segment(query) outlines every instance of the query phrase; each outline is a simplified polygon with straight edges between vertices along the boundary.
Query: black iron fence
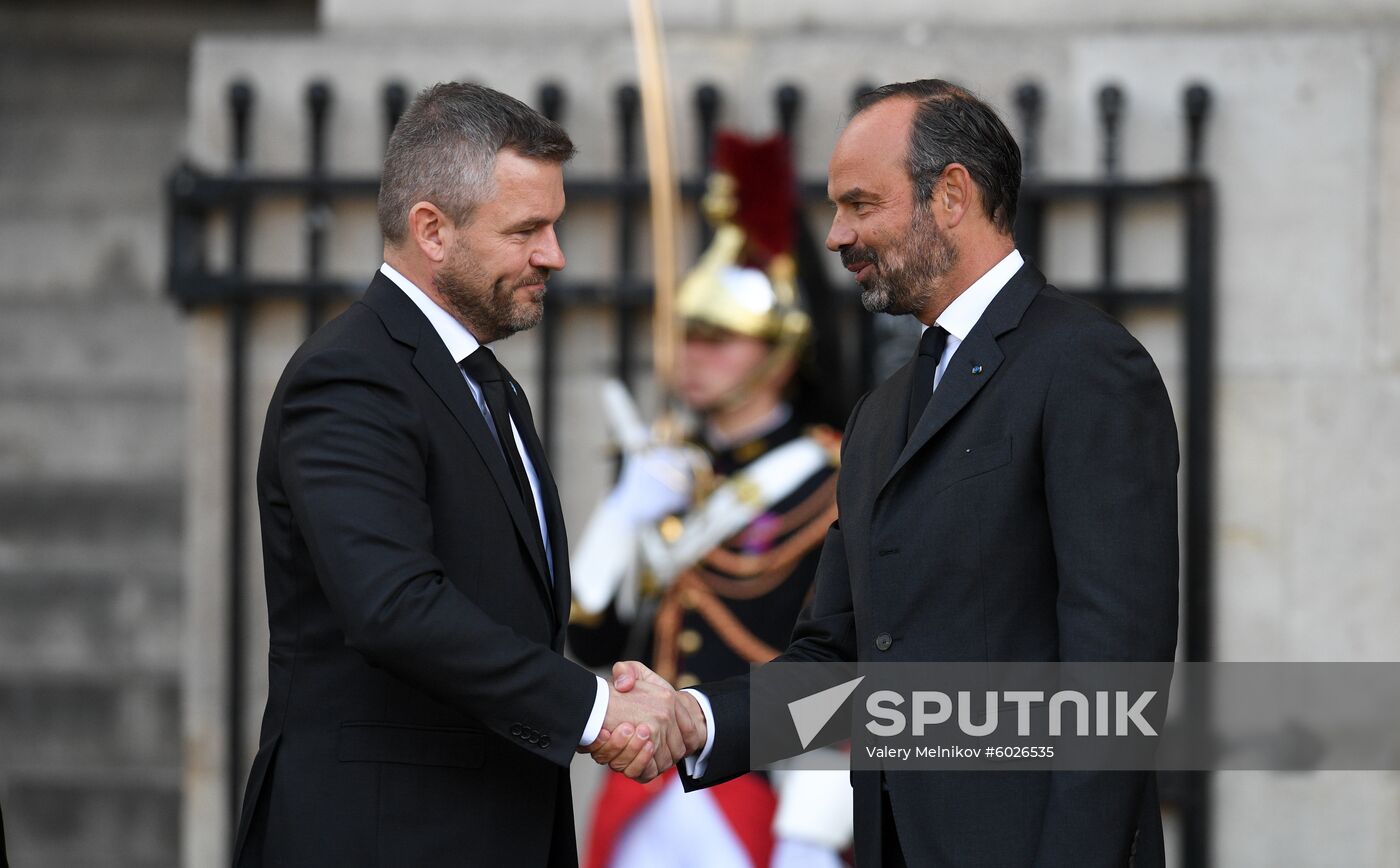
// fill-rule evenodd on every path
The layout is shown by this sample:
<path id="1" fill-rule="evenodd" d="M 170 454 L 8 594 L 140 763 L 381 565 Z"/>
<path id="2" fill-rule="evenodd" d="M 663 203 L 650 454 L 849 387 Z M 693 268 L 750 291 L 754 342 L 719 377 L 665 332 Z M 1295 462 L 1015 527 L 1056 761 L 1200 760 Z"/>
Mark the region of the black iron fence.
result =
<path id="1" fill-rule="evenodd" d="M 1040 164 L 1040 135 L 1044 101 L 1037 85 L 1025 83 L 1014 94 L 1025 173 L 1016 228 L 1017 247 L 1055 280 L 1054 262 L 1046 262 L 1056 205 L 1079 202 L 1097 213 L 1097 278 L 1085 285 L 1056 284 L 1120 317 L 1141 310 L 1164 310 L 1180 314 L 1184 365 L 1183 660 L 1211 660 L 1214 449 L 1214 191 L 1201 166 L 1210 92 L 1196 84 L 1183 93 L 1183 163 L 1180 172 L 1160 178 L 1124 178 L 1120 173 L 1120 143 L 1127 98 L 1117 86 L 1104 86 L 1097 95 L 1102 174 L 1095 179 L 1067 180 L 1044 177 Z M 248 337 L 251 311 L 260 301 L 293 299 L 304 303 L 307 334 L 319 327 L 328 304 L 358 297 L 366 284 L 327 278 L 326 245 L 334 206 L 345 201 L 371 202 L 378 192 L 378 176 L 337 176 L 326 165 L 326 132 L 335 94 L 327 82 L 314 82 L 305 89 L 308 145 L 306 171 L 292 174 L 261 174 L 249 162 L 256 94 L 246 82 L 229 86 L 231 169 L 214 174 L 185 163 L 169 179 L 170 236 L 168 278 L 171 295 L 186 308 L 218 307 L 227 313 L 228 390 L 227 513 L 227 723 L 228 795 L 235 829 L 244 764 L 244 638 L 247 615 L 243 606 L 246 532 L 241 507 L 250 475 L 246 466 Z M 616 90 L 615 111 L 620 136 L 615 175 L 567 177 L 565 190 L 571 202 L 609 203 L 616 226 L 616 271 L 604 281 L 572 281 L 562 275 L 551 281 L 551 307 L 610 309 L 615 321 L 614 374 L 626 383 L 645 361 L 635 353 L 639 324 L 651 305 L 652 285 L 637 269 L 638 222 L 645 217 L 648 188 L 639 163 L 640 98 L 634 86 Z M 1184 237 L 1180 275 L 1168 284 L 1131 285 L 1121 279 L 1120 257 L 1125 211 L 1142 204 L 1174 205 Z M 258 278 L 248 271 L 250 221 L 258 201 L 292 197 L 304 200 L 305 268 L 300 277 Z M 845 408 L 877 379 L 876 351 L 889 320 L 866 315 L 852 291 L 824 318 L 827 340 L 854 342 L 828 389 Z M 1209 865 L 1210 831 L 1209 785 L 1204 772 L 1162 776 L 1163 805 L 1179 817 L 1182 861 L 1191 868 Z M 692 94 L 699 160 L 681 182 L 682 198 L 693 208 L 701 197 L 724 96 L 707 84 Z M 538 409 L 546 450 L 553 446 L 552 413 L 557 404 L 559 316 L 551 315 L 542 323 Z M 772 94 L 776 126 L 792 137 L 802 106 L 802 90 L 786 84 Z M 382 92 L 385 139 L 406 106 L 406 87 L 392 82 Z M 536 105 L 545 116 L 564 121 L 567 93 L 556 84 L 543 85 Z M 210 233 L 216 216 L 223 216 L 228 246 L 227 265 L 210 266 Z M 798 179 L 804 205 L 826 202 L 826 179 Z M 1192 694 L 1187 705 L 1204 714 L 1206 696 Z M 702 248 L 708 226 L 699 219 Z"/>

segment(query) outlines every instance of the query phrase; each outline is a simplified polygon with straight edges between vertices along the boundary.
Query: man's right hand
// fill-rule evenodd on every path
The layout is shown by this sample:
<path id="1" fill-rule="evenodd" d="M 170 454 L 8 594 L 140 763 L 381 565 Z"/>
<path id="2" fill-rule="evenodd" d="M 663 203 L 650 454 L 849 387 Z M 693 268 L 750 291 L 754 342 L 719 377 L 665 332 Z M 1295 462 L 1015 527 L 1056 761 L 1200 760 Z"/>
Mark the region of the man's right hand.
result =
<path id="1" fill-rule="evenodd" d="M 614 677 L 607 716 L 598 740 L 588 749 L 595 761 L 643 782 L 650 780 L 686 756 L 701 751 L 706 741 L 706 722 L 698 702 L 691 694 L 674 691 L 670 684 L 641 663 L 630 661 L 614 664 Z M 615 703 L 617 696 L 665 696 L 669 717 L 663 722 L 665 736 L 657 739 L 654 748 L 649 736 L 653 730 L 651 721 L 632 727 L 624 705 Z M 615 726 L 608 726 L 611 720 L 625 721 Z"/>
<path id="2" fill-rule="evenodd" d="M 602 732 L 609 735 L 594 753 L 594 760 L 634 779 L 649 780 L 669 768 L 684 755 L 685 746 L 674 717 L 674 689 L 663 680 L 625 681 L 621 690 L 615 680 L 611 686 L 608 706 Z M 615 739 L 631 748 L 620 751 L 607 751 L 607 744 Z"/>

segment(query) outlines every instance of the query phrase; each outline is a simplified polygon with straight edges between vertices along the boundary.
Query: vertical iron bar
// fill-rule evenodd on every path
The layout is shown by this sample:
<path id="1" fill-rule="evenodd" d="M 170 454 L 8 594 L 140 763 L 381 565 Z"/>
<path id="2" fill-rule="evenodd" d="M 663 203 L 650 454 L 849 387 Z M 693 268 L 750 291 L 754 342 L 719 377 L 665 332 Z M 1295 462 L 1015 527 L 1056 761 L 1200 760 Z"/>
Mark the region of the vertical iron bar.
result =
<path id="1" fill-rule="evenodd" d="M 386 124 L 386 139 L 391 135 L 406 107 L 407 101 L 407 90 L 405 85 L 396 81 L 387 84 L 384 89 L 383 96 Z"/>
<path id="2" fill-rule="evenodd" d="M 1212 278 L 1214 223 L 1214 204 L 1211 186 L 1199 181 L 1191 190 L 1188 254 L 1190 274 L 1186 297 L 1188 389 L 1187 399 L 1185 572 L 1186 602 L 1185 660 L 1202 663 L 1213 658 L 1213 624 L 1214 614 L 1212 586 L 1214 500 L 1213 495 L 1214 451 L 1213 447 L 1215 368 L 1214 347 L 1214 304 Z M 1201 771 L 1192 777 L 1192 809 L 1185 818 L 1184 857 L 1187 865 L 1208 866 L 1210 857 L 1211 815 L 1209 775 Z M 1202 722 L 1210 720 L 1210 694 L 1198 684 L 1188 686 L 1188 704 Z"/>
<path id="3" fill-rule="evenodd" d="M 780 130 L 789 143 L 790 150 L 795 153 L 795 138 L 796 122 L 801 106 L 802 95 L 799 89 L 791 83 L 785 83 L 775 90 L 775 106 Z"/>
<path id="4" fill-rule="evenodd" d="M 228 621 L 227 696 L 227 792 L 231 841 L 236 839 L 241 808 L 243 753 L 243 704 L 245 607 L 244 602 L 244 447 L 246 372 L 246 351 L 250 303 L 244 298 L 235 298 L 229 302 L 228 345 L 229 360 L 228 405 L 229 423 L 227 544 L 228 548 L 227 601 Z M 231 117 L 233 161 L 231 175 L 237 178 L 247 175 L 249 159 L 248 144 L 253 91 L 250 85 L 240 80 L 230 87 L 228 99 Z M 246 274 L 247 237 L 249 217 L 249 201 L 241 195 L 233 200 L 230 215 L 231 248 L 230 276 L 235 287 Z"/>
<path id="5" fill-rule="evenodd" d="M 1015 90 L 1014 101 L 1020 118 L 1023 180 L 1037 180 L 1040 172 L 1040 132 L 1044 103 L 1041 89 L 1036 83 L 1027 81 Z M 1045 203 L 1043 198 L 1037 195 L 1021 197 L 1014 233 L 1018 247 L 1026 259 L 1037 265 L 1042 272 L 1046 272 L 1044 227 Z"/>
<path id="6" fill-rule="evenodd" d="M 309 125 L 309 175 L 314 184 L 324 180 L 326 159 L 326 123 L 332 100 L 330 85 L 323 81 L 316 81 L 309 85 L 306 94 Z M 308 196 L 306 217 L 307 243 L 307 272 L 309 281 L 314 285 L 322 279 L 324 268 L 324 249 L 331 211 L 329 202 L 323 190 L 316 186 Z M 314 290 L 306 299 L 306 333 L 309 337 L 320 325 L 323 318 L 323 298 Z"/>
<path id="7" fill-rule="evenodd" d="M 405 85 L 398 81 L 391 81 L 385 84 L 382 93 L 382 100 L 384 115 L 384 138 L 386 147 L 406 107 L 407 99 L 407 90 Z M 379 250 L 375 251 L 375 256 L 382 256 L 382 238 Z"/>
<path id="8" fill-rule="evenodd" d="M 1121 318 L 1121 305 L 1118 301 L 1117 270 L 1118 245 L 1121 216 L 1121 204 L 1115 185 L 1118 175 L 1119 128 L 1125 101 L 1122 89 L 1115 85 L 1106 85 L 1099 92 L 1098 103 L 1103 141 L 1103 168 L 1105 180 L 1100 201 L 1100 277 L 1105 311 L 1115 318 Z"/>
<path id="9" fill-rule="evenodd" d="M 188 203 L 187 199 L 197 183 L 196 170 L 186 161 L 172 173 L 167 190 L 170 211 L 168 259 L 167 263 L 171 292 L 179 300 L 187 304 L 190 296 L 191 283 L 196 275 L 203 273 L 205 267 L 204 230 L 204 212 Z"/>
<path id="10" fill-rule="evenodd" d="M 552 312 L 547 311 L 541 323 L 539 393 L 537 403 L 540 408 L 535 415 L 543 419 L 538 431 L 547 460 L 553 457 L 555 441 L 553 421 L 557 391 L 556 386 L 559 329 L 559 319 L 567 308 L 562 305 L 555 305 Z M 548 81 L 542 85 L 539 92 L 540 111 L 548 119 L 558 121 L 562 119 L 565 100 L 564 92 L 558 84 Z M 556 233 L 561 234 L 558 240 L 562 248 L 562 228 L 556 226 Z"/>
<path id="11" fill-rule="evenodd" d="M 1043 107 L 1043 95 L 1040 86 L 1032 81 L 1026 81 L 1017 87 L 1013 97 L 1021 121 L 1022 137 L 1021 147 L 1023 175 L 1032 176 L 1039 173 L 1040 135 Z"/>
<path id="12" fill-rule="evenodd" d="M 1186 91 L 1185 106 L 1188 119 L 1188 169 L 1192 174 L 1186 201 L 1187 230 L 1186 261 L 1187 281 L 1185 289 L 1187 386 L 1185 576 L 1185 660 L 1192 663 L 1213 660 L 1214 457 L 1215 363 L 1214 243 L 1215 233 L 1215 207 L 1212 185 L 1198 177 L 1201 139 L 1210 93 L 1197 84 Z M 1195 772 L 1188 777 L 1189 807 L 1183 818 L 1183 857 L 1185 864 L 1204 867 L 1210 864 L 1212 827 L 1210 777 L 1207 772 Z M 1198 683 L 1187 683 L 1187 708 L 1192 709 L 1198 731 L 1211 717 L 1211 695 Z"/>
<path id="13" fill-rule="evenodd" d="M 878 342 L 875 314 L 865 311 L 857 299 L 855 306 L 858 323 L 859 381 L 856 395 L 871 389 L 875 385 L 876 371 L 875 365 Z M 874 89 L 874 85 L 867 81 L 862 80 L 855 85 L 850 96 L 852 110 L 857 106 L 862 96 Z"/>
<path id="14" fill-rule="evenodd" d="M 722 101 L 721 94 L 717 87 L 710 83 L 705 83 L 697 88 L 695 95 L 695 106 L 697 121 L 698 148 L 697 153 L 699 179 L 703 185 L 712 166 L 716 124 Z M 708 246 L 713 236 L 713 229 L 704 212 L 702 199 L 697 199 L 695 207 L 698 215 L 698 251 L 703 252 Z"/>
<path id="15" fill-rule="evenodd" d="M 1211 100 L 1210 93 L 1207 88 L 1200 84 L 1192 84 L 1183 95 L 1187 126 L 1186 170 L 1191 174 L 1196 174 L 1200 172 L 1203 149 L 1204 125 L 1209 111 Z"/>
<path id="16" fill-rule="evenodd" d="M 615 305 L 617 349 L 615 376 L 623 383 L 630 386 L 633 363 L 633 338 L 635 311 L 633 303 L 635 285 L 634 272 L 635 244 L 635 200 L 641 189 L 635 189 L 636 125 L 640 103 L 639 91 L 635 85 L 623 85 L 616 93 L 620 144 L 619 161 L 620 178 L 617 190 L 618 249 L 618 275 Z"/>

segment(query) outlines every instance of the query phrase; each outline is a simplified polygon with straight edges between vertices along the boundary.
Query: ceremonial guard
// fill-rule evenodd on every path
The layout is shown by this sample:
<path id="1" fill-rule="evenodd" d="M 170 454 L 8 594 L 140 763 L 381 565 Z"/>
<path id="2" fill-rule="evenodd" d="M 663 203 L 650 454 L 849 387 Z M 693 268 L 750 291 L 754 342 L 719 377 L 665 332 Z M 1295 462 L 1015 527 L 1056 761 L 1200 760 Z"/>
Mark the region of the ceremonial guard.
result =
<path id="1" fill-rule="evenodd" d="M 756 142 L 721 132 L 715 142 L 715 165 L 703 206 L 715 229 L 714 240 L 679 287 L 676 305 L 685 333 L 676 372 L 676 393 L 691 419 L 644 427 L 624 389 L 613 383 L 604 398 L 611 424 L 624 455 L 620 480 L 594 513 L 575 552 L 572 651 L 589 665 L 605 666 L 621 658 L 645 659 L 678 688 L 734 675 L 778 655 L 810 593 L 822 541 L 835 516 L 839 432 L 810 418 L 799 393 L 799 370 L 812 335 L 811 318 L 799 302 L 792 250 L 796 203 L 788 143 L 782 136 Z M 702 792 L 684 794 L 674 770 L 646 785 L 608 774 L 593 817 L 584 864 L 589 868 L 640 866 L 839 866 L 851 834 L 851 792 L 846 771 L 789 771 L 747 775 Z"/>

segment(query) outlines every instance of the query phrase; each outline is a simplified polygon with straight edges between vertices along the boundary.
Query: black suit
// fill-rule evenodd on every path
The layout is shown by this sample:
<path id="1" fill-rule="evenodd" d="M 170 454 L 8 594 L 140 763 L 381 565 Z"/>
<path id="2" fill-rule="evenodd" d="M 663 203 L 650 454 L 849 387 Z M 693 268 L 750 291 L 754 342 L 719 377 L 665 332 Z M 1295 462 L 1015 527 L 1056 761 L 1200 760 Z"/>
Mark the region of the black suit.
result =
<path id="1" fill-rule="evenodd" d="M 793 661 L 1170 661 L 1174 655 L 1177 619 L 1176 428 L 1161 377 L 1145 350 L 1113 319 L 1049 286 L 1028 264 L 1001 290 L 955 352 L 912 437 L 905 441 L 912 362 L 859 401 L 848 423 L 838 497 L 839 519 L 825 539 L 814 598 L 781 659 Z M 910 866 L 1089 868 L 1126 865 L 1161 866 L 1164 857 L 1154 777 L 1146 773 L 905 772 L 887 774 L 888 799 L 903 850 Z M 714 784 L 747 768 L 747 681 L 738 679 L 700 686 L 713 703 L 717 733 L 704 778 L 689 786 Z M 879 866 L 883 817 L 880 772 L 854 773 L 857 853 L 862 866 Z"/>
<path id="2" fill-rule="evenodd" d="M 539 475 L 554 558 L 554 580 L 509 468 L 454 359 L 425 316 L 398 287 L 380 273 L 359 303 L 315 334 L 292 358 L 276 390 L 266 423 L 257 478 L 271 631 L 269 696 L 258 753 L 250 774 L 234 861 L 246 866 L 573 866 L 576 861 L 568 768 L 596 698 L 596 677 L 561 656 L 570 597 L 567 547 L 557 493 L 529 419 L 516 419 Z"/>

